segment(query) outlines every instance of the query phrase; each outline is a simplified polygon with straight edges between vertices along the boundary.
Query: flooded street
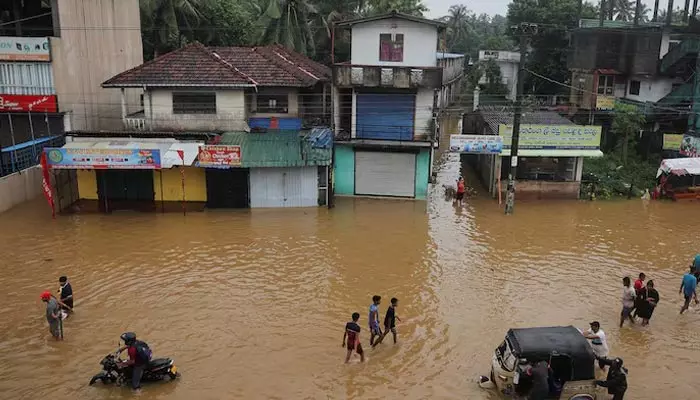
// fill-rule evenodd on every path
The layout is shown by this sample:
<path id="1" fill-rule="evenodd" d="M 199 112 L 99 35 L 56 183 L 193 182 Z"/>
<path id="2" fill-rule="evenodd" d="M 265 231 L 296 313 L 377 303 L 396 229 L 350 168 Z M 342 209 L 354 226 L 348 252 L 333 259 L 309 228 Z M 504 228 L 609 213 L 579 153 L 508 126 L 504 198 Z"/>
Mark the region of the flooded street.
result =
<path id="1" fill-rule="evenodd" d="M 317 209 L 205 212 L 186 215 L 126 213 L 62 216 L 53 222 L 43 198 L 0 215 L 0 248 L 5 311 L 0 323 L 0 394 L 7 399 L 116 399 L 133 397 L 129 389 L 86 385 L 105 354 L 116 349 L 119 334 L 130 329 L 153 347 L 155 357 L 173 356 L 183 376 L 178 382 L 146 385 L 141 399 L 355 399 L 359 398 L 450 399 L 496 399 L 496 394 L 479 389 L 474 379 L 489 372 L 491 355 L 509 327 L 573 324 L 584 329 L 591 320 L 600 320 L 613 355 L 623 357 L 630 371 L 628 399 L 689 398 L 695 390 L 700 352 L 700 314 L 697 307 L 681 317 L 677 315 L 683 299 L 676 292 L 691 257 L 700 250 L 697 234 L 700 210 L 695 203 L 585 202 L 572 201 L 516 203 L 515 215 L 506 218 L 497 203 L 484 197 L 472 199 L 460 210 L 443 198 L 441 184 L 454 182 L 459 173 L 456 155 L 446 155 L 429 202 L 339 199 L 335 210 Z M 622 275 L 635 275 L 642 270 L 654 281 L 662 299 L 649 327 L 618 327 Z M 65 324 L 65 342 L 50 341 L 40 292 L 57 288 L 58 275 L 69 275 L 76 295 L 76 313 Z M 399 344 L 394 346 L 389 339 L 375 350 L 368 350 L 367 311 L 373 294 L 382 294 L 381 317 L 391 297 L 399 298 Z M 367 364 L 343 365 L 342 329 L 353 311 L 361 313 L 362 339 L 369 357 Z"/>

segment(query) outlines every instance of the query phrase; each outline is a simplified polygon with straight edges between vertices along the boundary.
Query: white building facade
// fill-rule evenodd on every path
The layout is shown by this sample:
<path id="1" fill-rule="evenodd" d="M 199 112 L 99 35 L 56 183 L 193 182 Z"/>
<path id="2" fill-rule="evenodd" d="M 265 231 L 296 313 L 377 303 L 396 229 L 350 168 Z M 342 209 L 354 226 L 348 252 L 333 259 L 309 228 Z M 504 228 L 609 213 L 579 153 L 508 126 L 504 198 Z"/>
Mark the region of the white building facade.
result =
<path id="1" fill-rule="evenodd" d="M 481 50 L 479 53 L 479 62 L 485 62 L 489 60 L 494 60 L 498 65 L 501 71 L 502 83 L 507 86 L 508 93 L 506 98 L 514 102 L 516 98 L 519 65 L 520 61 L 520 54 L 516 52 L 495 50 Z M 479 82 L 481 84 L 487 83 L 483 75 Z"/>

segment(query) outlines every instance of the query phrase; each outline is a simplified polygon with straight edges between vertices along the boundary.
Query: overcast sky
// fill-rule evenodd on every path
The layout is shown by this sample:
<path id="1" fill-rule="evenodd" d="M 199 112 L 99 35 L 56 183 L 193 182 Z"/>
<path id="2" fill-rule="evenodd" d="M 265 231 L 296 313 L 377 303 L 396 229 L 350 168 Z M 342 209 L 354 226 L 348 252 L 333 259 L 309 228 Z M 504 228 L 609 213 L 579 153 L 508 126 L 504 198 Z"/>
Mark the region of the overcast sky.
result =
<path id="1" fill-rule="evenodd" d="M 446 14 L 450 6 L 454 4 L 465 4 L 471 10 L 478 14 L 484 13 L 492 15 L 497 14 L 506 15 L 507 11 L 507 6 L 511 0 L 424 0 L 422 1 L 429 9 L 428 18 L 437 18 Z M 683 7 L 685 2 L 681 0 L 674 0 L 674 8 L 678 6 Z M 660 0 L 659 8 L 664 10 L 667 6 L 667 0 Z M 649 8 L 653 8 L 654 0 L 642 0 Z M 591 1 L 597 4 L 599 1 Z"/>

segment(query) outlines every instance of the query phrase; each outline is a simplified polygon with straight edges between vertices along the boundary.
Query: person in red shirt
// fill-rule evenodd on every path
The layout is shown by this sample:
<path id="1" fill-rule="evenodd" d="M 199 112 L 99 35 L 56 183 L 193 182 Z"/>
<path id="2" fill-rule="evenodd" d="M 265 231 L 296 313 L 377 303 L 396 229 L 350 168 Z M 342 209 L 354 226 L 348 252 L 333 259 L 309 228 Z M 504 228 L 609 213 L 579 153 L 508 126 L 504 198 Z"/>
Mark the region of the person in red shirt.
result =
<path id="1" fill-rule="evenodd" d="M 361 327 L 357 323 L 359 319 L 360 314 L 356 312 L 352 314 L 352 320 L 346 324 L 344 333 L 342 346 L 346 348 L 346 337 L 347 339 L 347 353 L 345 363 L 348 363 L 354 350 L 359 356 L 360 354 L 361 362 L 364 362 L 364 353 L 359 339 Z"/>
<path id="2" fill-rule="evenodd" d="M 646 278 L 645 273 L 640 273 L 637 280 L 634 283 L 634 287 L 636 294 L 635 306 L 632 312 L 632 316 L 636 318 L 637 314 L 637 310 L 641 302 L 645 302 L 647 300 L 643 300 L 647 297 L 645 296 L 646 288 L 644 282 Z"/>
<path id="3" fill-rule="evenodd" d="M 131 386 L 134 391 L 139 391 L 141 387 L 140 384 L 144 370 L 147 365 L 149 360 L 139 356 L 139 352 L 136 346 L 143 346 L 148 347 L 146 343 L 136 340 L 136 334 L 132 332 L 126 332 L 121 335 L 120 338 L 126 345 L 118 350 L 119 353 L 127 349 L 128 357 L 128 361 L 121 363 L 120 366 L 129 368 L 131 373 Z"/>
<path id="4" fill-rule="evenodd" d="M 459 205 L 462 205 L 466 189 L 465 184 L 464 178 L 460 176 L 457 182 L 457 190 L 456 199 Z"/>

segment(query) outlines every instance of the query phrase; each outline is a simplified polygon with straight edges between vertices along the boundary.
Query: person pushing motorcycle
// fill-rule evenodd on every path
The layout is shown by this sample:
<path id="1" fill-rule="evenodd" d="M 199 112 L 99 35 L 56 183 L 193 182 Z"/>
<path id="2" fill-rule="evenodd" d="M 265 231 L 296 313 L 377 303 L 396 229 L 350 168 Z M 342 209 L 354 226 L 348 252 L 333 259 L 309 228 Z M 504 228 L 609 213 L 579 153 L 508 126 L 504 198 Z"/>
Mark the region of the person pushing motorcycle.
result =
<path id="1" fill-rule="evenodd" d="M 120 367 L 127 367 L 131 369 L 131 383 L 132 389 L 136 391 L 140 389 L 140 384 L 144 369 L 150 361 L 150 350 L 145 342 L 136 340 L 136 334 L 132 332 L 128 332 L 121 334 L 120 339 L 125 342 L 125 346 L 119 349 L 117 353 L 120 353 L 127 349 L 129 359 L 126 361 L 119 364 Z"/>

